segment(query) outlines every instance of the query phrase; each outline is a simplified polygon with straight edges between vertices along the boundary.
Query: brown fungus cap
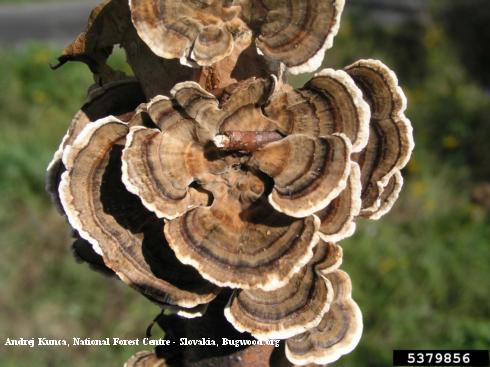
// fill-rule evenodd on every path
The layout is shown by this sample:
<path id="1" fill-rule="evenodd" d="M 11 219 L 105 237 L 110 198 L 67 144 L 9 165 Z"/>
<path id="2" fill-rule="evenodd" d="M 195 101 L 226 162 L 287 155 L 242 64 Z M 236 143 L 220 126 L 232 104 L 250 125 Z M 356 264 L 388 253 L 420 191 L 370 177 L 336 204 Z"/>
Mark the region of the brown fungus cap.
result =
<path id="1" fill-rule="evenodd" d="M 193 124 L 188 120 L 173 125 L 163 132 L 157 129 L 150 129 L 143 127 L 132 127 L 127 140 L 123 155 L 123 180 L 128 190 L 139 196 L 145 206 L 160 218 L 173 219 L 180 216 L 192 208 L 208 204 L 209 195 L 188 186 L 194 181 L 194 175 L 200 175 L 192 171 L 192 166 L 197 166 L 198 162 L 206 163 L 202 154 L 202 149 L 192 140 Z"/>
<path id="2" fill-rule="evenodd" d="M 344 0 L 293 0 L 289 1 L 277 0 L 250 0 L 247 5 L 251 7 L 249 11 L 253 22 L 261 25 L 256 42 L 258 49 L 268 58 L 280 61 L 285 64 L 289 72 L 296 74 L 314 71 L 320 67 L 326 50 L 332 47 L 334 38 L 339 30 L 340 19 L 344 6 Z"/>
<path id="3" fill-rule="evenodd" d="M 324 208 L 344 190 L 351 168 L 350 162 L 351 146 L 349 141 L 342 133 L 323 138 L 314 138 L 304 135 L 291 135 L 277 142 L 271 143 L 256 152 L 252 159 L 251 164 L 274 179 L 274 189 L 269 198 L 271 205 L 277 210 L 293 217 L 301 218 L 312 214 Z"/>
<path id="4" fill-rule="evenodd" d="M 169 221 L 165 227 L 165 234 L 170 245 L 182 263 L 192 265 L 205 278 L 218 285 L 245 289 L 258 288 L 266 290 L 276 289 L 288 283 L 292 276 L 308 262 L 313 255 L 312 250 L 318 241 L 318 220 L 312 216 L 302 219 L 294 219 L 277 212 L 270 207 L 265 200 L 258 200 L 251 205 L 244 205 L 240 202 L 241 194 L 237 187 L 246 185 L 253 178 L 241 177 L 229 178 L 237 181 L 231 185 L 223 183 L 214 185 L 213 192 L 215 199 L 211 207 L 196 208 L 176 219 Z"/>
<path id="5" fill-rule="evenodd" d="M 384 188 L 389 182 L 392 176 L 406 165 L 411 155 L 414 145 L 411 123 L 405 115 L 406 103 L 406 98 L 402 90 L 398 85 L 397 77 L 387 66 L 377 60 L 361 60 L 346 68 L 346 70 L 363 92 L 364 97 L 371 107 L 371 115 L 369 141 L 366 147 L 356 158 L 361 168 L 362 194 L 362 206 L 361 215 L 369 218 L 373 212 L 377 212 L 381 204 L 380 199 Z"/>
<path id="6" fill-rule="evenodd" d="M 59 201 L 58 188 L 61 176 L 65 169 L 62 162 L 63 150 L 68 146 L 70 146 L 87 124 L 94 121 L 109 115 L 126 115 L 135 109 L 145 99 L 140 85 L 135 79 L 130 78 L 108 83 L 101 87 L 97 86 L 91 88 L 86 101 L 82 107 L 75 115 L 71 122 L 70 126 L 47 168 L 46 179 L 46 190 L 59 210 L 63 212 L 61 204 Z"/>
<path id="7" fill-rule="evenodd" d="M 390 211 L 397 199 L 401 191 L 403 184 L 403 177 L 400 171 L 396 171 L 391 177 L 387 185 L 383 188 L 379 198 L 379 205 L 372 209 L 363 211 L 362 215 L 368 219 L 377 220 Z"/>
<path id="8" fill-rule="evenodd" d="M 175 109 L 173 102 L 167 97 L 162 95 L 158 95 L 151 99 L 148 105 L 148 111 L 149 115 L 152 120 L 160 130 L 164 131 L 168 128 L 174 124 L 179 123 L 184 123 L 187 118 L 182 113 Z"/>
<path id="9" fill-rule="evenodd" d="M 360 171 L 359 167 L 355 162 L 351 162 L 351 169 L 346 188 L 325 208 L 314 214 L 321 220 L 320 233 L 321 239 L 328 242 L 337 242 L 353 235 L 356 227 L 355 219 L 359 214 L 361 207 L 361 190 Z"/>
<path id="10" fill-rule="evenodd" d="M 241 10 L 239 6 L 228 6 L 227 1 L 219 0 L 209 0 L 181 1 L 177 2 L 172 0 L 130 0 L 131 15 L 132 21 L 140 37 L 151 49 L 157 55 L 164 58 L 179 58 L 183 64 L 206 66 L 211 65 L 230 55 L 233 51 L 235 39 L 240 38 L 250 39 L 251 35 L 247 26 L 239 17 Z"/>
<path id="11" fill-rule="evenodd" d="M 348 74 L 342 70 L 324 69 L 313 77 L 304 87 L 296 90 L 286 86 L 272 96 L 264 111 L 265 115 L 274 120 L 286 134 L 304 134 L 315 137 L 324 137 L 336 133 L 344 133 L 352 143 L 352 152 L 359 152 L 366 146 L 368 138 L 370 114 L 369 106 L 363 99 L 362 93 Z"/>
<path id="12" fill-rule="evenodd" d="M 105 84 L 103 87 L 93 86 L 89 91 L 87 99 L 85 103 L 72 120 L 69 128 L 47 169 L 46 180 L 46 189 L 61 214 L 65 215 L 63 207 L 60 201 L 58 189 L 61 181 L 61 176 L 66 169 L 62 161 L 63 151 L 72 144 L 84 128 L 90 123 L 107 115 L 117 115 L 125 119 L 131 119 L 135 113 L 139 113 L 132 110 L 145 99 L 140 86 L 136 80 L 130 78 Z M 77 261 L 88 263 L 92 269 L 107 274 L 113 274 L 112 270 L 105 265 L 101 256 L 95 252 L 91 244 L 82 238 L 74 230 L 74 236 L 75 240 L 72 244 L 73 253 Z"/>
<path id="13" fill-rule="evenodd" d="M 343 355 L 350 353 L 357 345 L 360 339 L 362 332 L 362 315 L 358 305 L 351 299 L 351 282 L 348 274 L 340 270 L 336 270 L 325 275 L 332 285 L 334 294 L 334 299 L 329 310 L 324 316 L 318 326 L 302 334 L 293 337 L 287 340 L 286 345 L 286 355 L 289 360 L 297 365 L 306 365 L 311 363 L 320 364 L 327 364 L 335 362 Z"/>
<path id="14" fill-rule="evenodd" d="M 333 297 L 333 291 L 329 280 L 322 275 L 323 270 L 340 265 L 341 257 L 341 251 L 338 246 L 322 242 L 316 246 L 314 256 L 307 265 L 291 278 L 285 286 L 273 291 L 251 290 L 244 290 L 236 291 L 225 310 L 225 315 L 237 330 L 250 332 L 253 336 L 259 339 L 285 339 L 304 332 L 318 325 L 325 313 L 329 310 Z"/>
<path id="15" fill-rule="evenodd" d="M 63 160 L 67 170 L 62 176 L 60 191 L 61 201 L 71 225 L 78 231 L 83 238 L 89 241 L 97 252 L 102 255 L 106 265 L 116 272 L 120 278 L 157 303 L 164 304 L 170 303 L 189 308 L 211 301 L 215 296 L 218 290 L 200 277 L 196 271 L 179 263 L 168 246 L 163 236 L 163 223 L 143 207 L 137 197 L 127 192 L 121 180 L 121 153 L 128 130 L 128 125 L 110 116 L 87 125 L 71 146 L 64 151 Z"/>

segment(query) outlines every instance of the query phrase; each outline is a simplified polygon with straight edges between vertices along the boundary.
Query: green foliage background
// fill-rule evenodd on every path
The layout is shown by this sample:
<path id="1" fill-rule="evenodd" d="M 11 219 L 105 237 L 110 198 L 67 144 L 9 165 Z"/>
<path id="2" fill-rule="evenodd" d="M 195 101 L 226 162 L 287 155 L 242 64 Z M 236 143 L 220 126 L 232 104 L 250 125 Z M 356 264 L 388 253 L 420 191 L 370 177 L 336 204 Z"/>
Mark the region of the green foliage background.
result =
<path id="1" fill-rule="evenodd" d="M 404 173 L 406 182 L 400 198 L 393 211 L 377 222 L 360 221 L 356 235 L 344 242 L 344 269 L 352 276 L 354 295 L 364 314 L 364 334 L 356 351 L 337 362 L 339 366 L 391 366 L 391 350 L 407 348 L 461 349 L 486 348 L 490 345 L 489 295 L 490 283 L 488 274 L 490 231 L 488 211 L 470 201 L 470 191 L 476 182 L 489 181 L 490 97 L 476 75 L 465 68 L 455 47 L 438 18 L 442 9 L 435 7 L 431 19 L 425 22 L 381 27 L 363 21 L 362 14 L 353 12 L 344 20 L 333 49 L 328 52 L 324 67 L 342 68 L 360 58 L 379 58 L 396 71 L 409 100 L 408 115 L 416 129 L 416 151 Z M 0 336 L 14 337 L 49 336 L 55 338 L 89 337 L 94 338 L 115 337 L 130 338 L 143 337 L 146 326 L 158 312 L 158 308 L 121 283 L 92 272 L 87 266 L 76 263 L 71 254 L 68 229 L 44 193 L 44 172 L 72 116 L 82 104 L 91 76 L 83 65 L 70 64 L 53 73 L 48 66 L 60 51 L 42 44 L 32 44 L 21 50 L 0 50 Z M 119 366 L 140 347 L 35 348 L 23 347 L 7 349 L 0 343 L 0 366 Z M 124 58 L 120 53 L 111 61 L 124 69 Z M 299 85 L 308 78 L 293 78 L 293 83 Z"/>

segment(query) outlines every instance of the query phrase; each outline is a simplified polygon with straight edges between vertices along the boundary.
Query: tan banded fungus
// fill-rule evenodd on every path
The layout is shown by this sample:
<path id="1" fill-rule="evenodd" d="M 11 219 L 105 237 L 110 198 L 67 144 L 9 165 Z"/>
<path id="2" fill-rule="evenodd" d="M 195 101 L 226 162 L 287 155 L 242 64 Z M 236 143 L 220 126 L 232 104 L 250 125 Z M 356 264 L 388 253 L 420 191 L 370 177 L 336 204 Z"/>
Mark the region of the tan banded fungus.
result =
<path id="1" fill-rule="evenodd" d="M 403 177 L 400 171 L 396 171 L 391 177 L 388 183 L 382 190 L 379 197 L 379 205 L 374 208 L 364 210 L 362 214 L 365 217 L 373 220 L 377 220 L 390 211 L 397 199 L 401 191 L 403 184 Z"/>
<path id="2" fill-rule="evenodd" d="M 207 205 L 209 200 L 209 195 L 188 186 L 194 181 L 193 172 L 189 172 L 189 164 L 196 164 L 196 159 L 202 158 L 202 150 L 198 149 L 192 140 L 192 123 L 181 121 L 162 133 L 160 130 L 141 127 L 132 127 L 128 137 L 123 155 L 123 180 L 128 190 L 139 196 L 145 206 L 160 218 L 173 219 L 182 215 L 189 210 L 195 207 Z"/>
<path id="3" fill-rule="evenodd" d="M 163 223 L 143 207 L 137 197 L 127 192 L 121 180 L 121 154 L 129 126 L 114 117 L 110 116 L 87 125 L 71 146 L 64 151 L 63 160 L 67 170 L 62 176 L 60 191 L 61 202 L 72 227 L 76 229 L 82 237 L 89 241 L 97 252 L 102 255 L 107 266 L 114 270 L 123 281 L 129 284 L 154 301 L 163 304 L 168 303 L 190 308 L 211 301 L 217 293 L 217 289 L 203 279 L 193 269 L 185 267 L 175 259 L 163 236 Z"/>
<path id="4" fill-rule="evenodd" d="M 324 69 L 299 89 L 287 85 L 288 72 L 295 74 L 317 70 L 338 31 L 345 0 L 104 0 L 91 14 L 85 31 L 64 50 L 59 62 L 82 61 L 89 66 L 99 87 L 91 90 L 88 101 L 76 116 L 48 168 L 46 187 L 73 227 L 74 243 L 72 247 L 77 258 L 106 273 L 116 275 L 162 308 L 156 322 L 173 337 L 239 336 L 244 331 L 259 339 L 286 338 L 284 358 L 297 365 L 332 363 L 357 346 L 362 330 L 362 314 L 352 298 L 350 277 L 339 269 L 342 262 L 342 248 L 334 243 L 354 234 L 357 216 L 377 220 L 391 209 L 403 186 L 402 172 L 414 147 L 411 124 L 405 115 L 406 99 L 393 72 L 378 60 L 361 60 L 342 70 Z M 125 366 L 155 366 L 178 365 L 210 363 L 239 365 L 279 363 L 271 348 L 256 346 L 207 359 L 209 351 L 222 349 L 185 346 L 161 357 L 161 351 L 137 353 Z M 114 45 L 121 45 L 136 79 L 129 79 L 106 64 Z"/>
<path id="5" fill-rule="evenodd" d="M 62 162 L 63 150 L 68 146 L 70 146 L 87 124 L 94 121 L 109 115 L 121 116 L 132 112 L 145 98 L 138 82 L 134 79 L 129 78 L 109 83 L 101 87 L 94 87 L 90 90 L 86 101 L 82 107 L 76 114 L 72 120 L 70 126 L 47 168 L 46 179 L 46 189 L 58 209 L 63 212 L 61 204 L 59 201 L 58 188 L 61 176 L 65 169 Z"/>
<path id="6" fill-rule="evenodd" d="M 341 251 L 338 245 L 323 243 L 316 245 L 314 256 L 307 265 L 294 275 L 284 287 L 271 291 L 264 291 L 255 289 L 235 291 L 225 311 L 225 315 L 237 330 L 250 332 L 253 336 L 259 339 L 285 339 L 304 332 L 318 325 L 325 313 L 329 310 L 333 297 L 333 290 L 329 280 L 324 277 L 322 273 L 326 269 L 340 265 Z"/>
<path id="7" fill-rule="evenodd" d="M 261 1 L 257 0 L 251 0 L 249 4 L 255 21 L 261 25 L 256 42 L 258 48 L 266 57 L 283 62 L 290 73 L 297 74 L 314 71 L 320 67 L 326 50 L 332 47 L 334 38 L 338 33 L 341 15 L 344 7 L 344 0 L 294 0 L 290 1 L 272 0 Z M 258 3 L 263 4 L 262 13 L 258 12 Z"/>
<path id="8" fill-rule="evenodd" d="M 295 90 L 288 86 L 285 86 L 271 97 L 269 102 L 264 109 L 265 115 L 275 121 L 283 132 L 290 134 L 304 134 L 315 137 L 323 137 L 338 133 L 343 133 L 348 137 L 352 145 L 352 152 L 359 152 L 365 147 L 368 139 L 370 114 L 369 106 L 363 99 L 363 94 L 348 74 L 341 70 L 325 69 L 318 73 L 302 88 Z"/>
<path id="9" fill-rule="evenodd" d="M 154 53 L 161 57 L 170 59 L 175 58 L 180 59 L 183 64 L 206 66 L 211 65 L 230 55 L 233 51 L 235 39 L 244 38 L 250 39 L 250 30 L 239 17 L 241 9 L 239 6 L 228 6 L 228 2 L 220 0 L 206 1 L 195 1 L 187 0 L 176 2 L 172 0 L 130 0 L 131 15 L 132 21 L 140 37 L 151 49 Z"/>
<path id="10" fill-rule="evenodd" d="M 258 288 L 266 290 L 276 289 L 285 285 L 295 273 L 307 263 L 313 255 L 312 250 L 318 241 L 318 220 L 312 216 L 302 219 L 295 219 L 276 212 L 265 201 L 259 201 L 247 208 L 241 207 L 236 188 L 233 192 L 215 201 L 211 207 L 193 209 L 177 219 L 169 221 L 165 228 L 165 234 L 170 245 L 182 263 L 192 265 L 205 278 L 218 285 L 245 289 Z M 217 190 L 228 191 L 224 185 L 220 185 L 213 194 L 217 194 Z"/>
<path id="11" fill-rule="evenodd" d="M 371 214 L 377 212 L 381 204 L 380 199 L 384 188 L 389 182 L 392 176 L 407 164 L 414 146 L 412 127 L 410 122 L 405 115 L 406 103 L 406 98 L 402 90 L 398 85 L 397 77 L 387 66 L 377 60 L 360 60 L 345 69 L 363 92 L 364 97 L 371 107 L 371 116 L 369 140 L 367 146 L 356 158 L 361 168 L 362 196 L 362 206 L 361 215 L 371 218 Z"/>
<path id="12" fill-rule="evenodd" d="M 361 192 L 360 169 L 356 162 L 351 162 L 351 169 L 346 188 L 327 206 L 315 214 L 321 220 L 320 232 L 320 236 L 323 241 L 330 242 L 336 242 L 353 235 L 356 227 L 355 219 L 359 214 L 361 207 Z"/>
<path id="13" fill-rule="evenodd" d="M 298 365 L 306 365 L 311 363 L 320 364 L 327 364 L 335 362 L 343 355 L 350 353 L 357 345 L 361 337 L 363 325 L 361 312 L 358 306 L 351 298 L 351 282 L 349 276 L 344 272 L 340 270 L 336 270 L 325 275 L 332 285 L 334 294 L 334 299 L 329 310 L 320 321 L 319 325 L 302 334 L 292 337 L 286 341 L 286 356 L 292 362 Z"/>
<path id="14" fill-rule="evenodd" d="M 277 142 L 268 144 L 254 154 L 251 164 L 274 179 L 274 189 L 269 198 L 270 203 L 276 210 L 297 218 L 306 217 L 326 207 L 332 200 L 336 198 L 345 187 L 351 168 L 350 162 L 351 146 L 349 141 L 343 134 L 335 134 L 329 137 L 315 139 L 304 135 L 297 134 L 289 136 Z"/>

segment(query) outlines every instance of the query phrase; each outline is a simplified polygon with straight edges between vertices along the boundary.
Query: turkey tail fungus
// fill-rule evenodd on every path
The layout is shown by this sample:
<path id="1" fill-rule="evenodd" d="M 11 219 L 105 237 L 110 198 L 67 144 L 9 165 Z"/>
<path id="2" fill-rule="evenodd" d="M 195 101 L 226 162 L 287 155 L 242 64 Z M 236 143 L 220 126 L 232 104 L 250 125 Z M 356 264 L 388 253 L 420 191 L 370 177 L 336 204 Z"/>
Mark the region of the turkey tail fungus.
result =
<path id="1" fill-rule="evenodd" d="M 73 248 L 77 259 L 128 284 L 163 310 L 156 320 L 168 339 L 240 340 L 240 346 L 203 347 L 178 345 L 140 352 L 129 359 L 125 366 L 284 366 L 332 363 L 355 348 L 361 337 L 363 325 L 361 310 L 353 299 L 350 275 L 339 269 L 344 255 L 339 242 L 355 234 L 357 218 L 377 220 L 391 210 L 403 186 L 402 172 L 414 148 L 411 123 L 405 115 L 407 101 L 394 72 L 379 60 L 360 60 L 342 70 L 322 69 L 299 89 L 287 84 L 287 75 L 317 71 L 338 31 L 345 0 L 184 0 L 105 0 L 92 11 L 86 28 L 63 52 L 55 68 L 74 60 L 88 65 L 97 84 L 89 89 L 88 99 L 76 115 L 47 169 L 46 188 L 60 212 L 66 217 L 75 237 Z M 134 77 L 112 69 L 106 62 L 116 44 L 125 51 Z"/>

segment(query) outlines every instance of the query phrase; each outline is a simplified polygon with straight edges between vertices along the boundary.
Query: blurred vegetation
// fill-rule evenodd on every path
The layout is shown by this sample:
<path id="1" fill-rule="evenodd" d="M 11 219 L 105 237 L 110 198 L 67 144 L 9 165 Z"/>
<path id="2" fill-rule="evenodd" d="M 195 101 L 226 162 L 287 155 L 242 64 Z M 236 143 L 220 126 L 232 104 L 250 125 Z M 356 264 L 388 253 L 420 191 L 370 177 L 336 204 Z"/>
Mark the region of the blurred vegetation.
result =
<path id="1" fill-rule="evenodd" d="M 438 3 L 439 16 L 446 28 L 449 36 L 453 39 L 456 51 L 461 62 L 470 70 L 472 78 L 477 81 L 488 87 L 490 84 L 490 71 L 488 67 L 488 61 L 490 58 L 490 25 L 490 7 L 487 0 L 453 0 L 453 5 L 445 7 Z"/>
<path id="2" fill-rule="evenodd" d="M 36 4 L 42 3 L 46 3 L 73 2 L 77 2 L 80 0 L 0 0 L 0 5 L 12 5 L 27 4 L 38 3 Z"/>
<path id="3" fill-rule="evenodd" d="M 344 268 L 353 279 L 354 295 L 364 314 L 364 335 L 356 351 L 338 362 L 337 366 L 391 366 L 392 349 L 409 348 L 487 348 L 490 343 L 489 295 L 490 283 L 488 274 L 490 231 L 488 210 L 469 201 L 470 192 L 476 182 L 490 181 L 490 168 L 486 160 L 489 155 L 490 123 L 490 98 L 483 79 L 461 59 L 457 37 L 448 37 L 454 31 L 446 24 L 445 8 L 436 8 L 429 21 L 379 27 L 354 12 L 344 20 L 333 49 L 328 52 L 324 67 L 342 68 L 360 58 L 379 58 L 395 70 L 409 100 L 408 115 L 414 126 L 416 137 L 416 151 L 404 174 L 406 182 L 399 201 L 390 213 L 377 222 L 360 221 L 356 235 L 344 242 Z M 159 312 L 156 307 L 119 282 L 90 271 L 87 266 L 77 264 L 69 252 L 69 230 L 44 193 L 44 171 L 73 115 L 83 102 L 85 91 L 92 82 L 88 70 L 82 65 L 69 64 L 54 73 L 48 67 L 60 51 L 41 45 L 31 45 L 16 51 L 0 51 L 0 195 L 0 335 L 14 337 L 50 336 L 55 338 L 90 337 L 142 337 L 148 322 Z M 54 348 L 10 348 L 4 353 L 0 344 L 0 366 L 119 366 L 139 348 L 118 347 Z M 124 69 L 123 56 L 118 55 L 112 61 Z M 296 85 L 306 81 L 304 77 L 292 79 Z"/>

